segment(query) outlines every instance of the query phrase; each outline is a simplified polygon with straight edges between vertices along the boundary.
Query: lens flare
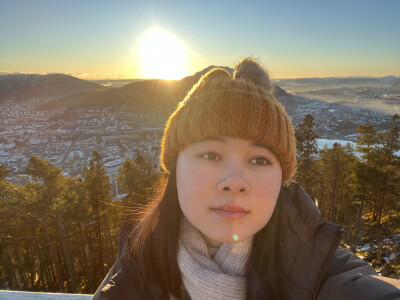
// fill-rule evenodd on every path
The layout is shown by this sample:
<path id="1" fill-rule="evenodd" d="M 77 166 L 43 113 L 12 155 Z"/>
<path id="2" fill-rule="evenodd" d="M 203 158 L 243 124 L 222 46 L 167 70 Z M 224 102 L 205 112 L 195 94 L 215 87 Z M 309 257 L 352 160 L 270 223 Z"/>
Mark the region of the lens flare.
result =
<path id="1" fill-rule="evenodd" d="M 235 234 L 233 237 L 233 238 L 236 242 L 238 240 L 238 236 Z"/>

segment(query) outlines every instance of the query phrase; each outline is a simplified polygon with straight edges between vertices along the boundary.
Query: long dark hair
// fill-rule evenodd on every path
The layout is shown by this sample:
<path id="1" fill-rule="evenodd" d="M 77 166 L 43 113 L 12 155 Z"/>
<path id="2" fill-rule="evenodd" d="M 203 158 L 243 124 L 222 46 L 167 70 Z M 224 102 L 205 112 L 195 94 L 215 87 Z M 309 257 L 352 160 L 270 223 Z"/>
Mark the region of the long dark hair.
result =
<path id="1" fill-rule="evenodd" d="M 182 214 L 178 199 L 176 180 L 176 158 L 172 164 L 170 173 L 166 179 L 166 183 L 161 184 L 159 192 L 141 213 L 141 219 L 136 228 L 136 234 L 130 246 L 134 257 L 144 264 L 144 274 L 145 280 L 156 283 L 163 289 L 163 299 L 169 299 L 169 293 L 180 299 L 182 282 L 181 273 L 177 262 L 179 231 L 179 225 Z M 279 196 L 277 204 L 268 224 L 254 236 L 252 250 L 249 258 L 246 275 L 247 283 L 246 299 L 285 299 L 284 290 L 280 283 L 281 273 L 277 265 L 278 258 L 277 247 L 278 222 L 281 208 Z"/>
<path id="2" fill-rule="evenodd" d="M 282 215 L 282 204 L 281 195 L 279 195 L 274 211 L 267 225 L 254 235 L 253 240 L 253 244 L 250 256 L 247 265 L 246 281 L 247 285 L 247 292 L 246 290 L 247 299 L 287 299 L 288 297 L 284 285 L 284 274 L 280 267 L 279 261 L 282 259 L 278 250 L 278 240 L 280 233 L 280 218 Z"/>

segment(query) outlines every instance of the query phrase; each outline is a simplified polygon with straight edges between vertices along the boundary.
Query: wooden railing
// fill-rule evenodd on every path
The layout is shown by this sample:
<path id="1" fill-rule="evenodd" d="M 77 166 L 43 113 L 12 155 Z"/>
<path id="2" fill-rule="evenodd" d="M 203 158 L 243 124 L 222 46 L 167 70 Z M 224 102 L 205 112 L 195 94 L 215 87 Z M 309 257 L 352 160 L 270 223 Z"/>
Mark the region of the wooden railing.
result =
<path id="1" fill-rule="evenodd" d="M 76 294 L 53 293 L 28 292 L 14 291 L 0 290 L 0 299 L 3 300 L 87 300 L 91 299 L 92 295 Z"/>

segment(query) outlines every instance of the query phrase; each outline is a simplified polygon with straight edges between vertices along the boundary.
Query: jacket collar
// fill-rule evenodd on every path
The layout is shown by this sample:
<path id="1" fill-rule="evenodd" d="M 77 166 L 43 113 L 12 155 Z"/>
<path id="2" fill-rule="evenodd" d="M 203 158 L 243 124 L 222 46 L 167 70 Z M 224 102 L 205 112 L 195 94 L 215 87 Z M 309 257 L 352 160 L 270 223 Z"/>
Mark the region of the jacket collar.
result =
<path id="1" fill-rule="evenodd" d="M 304 294 L 304 298 L 310 299 L 316 296 L 324 280 L 328 265 L 339 244 L 343 230 L 341 226 L 321 221 L 320 218 L 320 211 L 312 199 L 299 184 L 293 182 L 287 187 L 282 188 L 281 192 L 282 210 L 282 214 L 280 217 L 280 227 L 278 246 L 280 257 L 280 263 L 283 272 L 287 278 L 287 290 L 294 295 L 296 299 L 301 299 L 300 294 Z"/>

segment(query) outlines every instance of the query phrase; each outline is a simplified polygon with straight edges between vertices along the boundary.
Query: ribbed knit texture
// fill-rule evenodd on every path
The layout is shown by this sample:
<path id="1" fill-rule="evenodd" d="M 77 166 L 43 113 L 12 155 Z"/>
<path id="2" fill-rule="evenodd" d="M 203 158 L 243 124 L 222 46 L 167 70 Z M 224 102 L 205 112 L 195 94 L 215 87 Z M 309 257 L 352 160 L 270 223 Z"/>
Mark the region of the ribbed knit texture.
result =
<path id="1" fill-rule="evenodd" d="M 215 249 L 210 251 L 201 233 L 184 217 L 181 222 L 179 242 L 178 264 L 182 274 L 182 279 L 185 287 L 191 298 L 195 300 L 202 300 L 223 299 L 227 300 L 238 299 L 245 299 L 246 291 L 246 280 L 245 276 L 246 268 L 246 264 L 249 257 L 252 245 L 252 237 L 240 243 L 223 243 L 212 257 L 212 253 Z"/>
<path id="2" fill-rule="evenodd" d="M 246 73 L 240 68 L 235 70 L 235 74 L 241 77 L 236 79 L 230 77 L 229 73 L 222 69 L 214 69 L 204 75 L 188 94 L 168 120 L 164 133 L 161 146 L 161 166 L 168 172 L 174 158 L 188 144 L 211 137 L 229 136 L 235 138 L 241 138 L 254 141 L 271 149 L 275 154 L 280 162 L 282 170 L 282 182 L 286 184 L 294 172 L 296 163 L 296 142 L 293 127 L 284 107 L 276 100 L 272 92 L 271 84 L 267 75 L 255 62 L 251 62 L 249 78 L 246 80 Z M 257 82 L 258 86 L 249 81 Z M 263 76 L 258 74 L 264 72 Z"/>

